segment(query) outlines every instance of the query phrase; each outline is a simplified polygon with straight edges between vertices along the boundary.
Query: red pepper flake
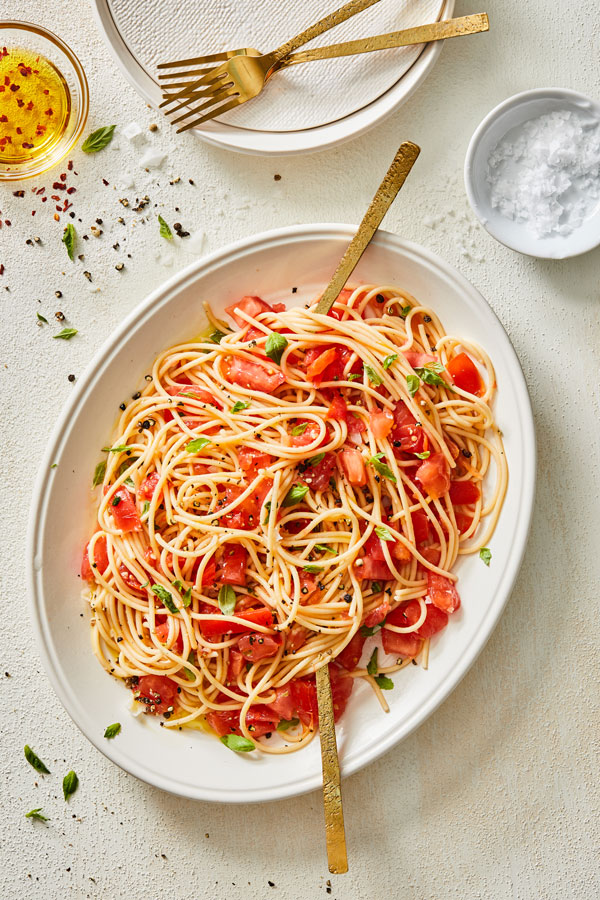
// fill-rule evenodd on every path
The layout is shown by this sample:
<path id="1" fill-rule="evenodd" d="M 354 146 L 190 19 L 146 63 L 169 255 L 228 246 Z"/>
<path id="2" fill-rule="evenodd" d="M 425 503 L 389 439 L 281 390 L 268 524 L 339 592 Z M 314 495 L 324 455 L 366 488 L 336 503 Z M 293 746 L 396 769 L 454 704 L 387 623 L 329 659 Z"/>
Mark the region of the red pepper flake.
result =
<path id="1" fill-rule="evenodd" d="M 60 176 L 59 175 L 61 181 L 64 182 L 66 181 L 67 177 L 66 173 L 61 173 Z"/>
<path id="2" fill-rule="evenodd" d="M 109 182 L 104 178 L 102 178 L 102 181 L 105 186 L 108 186 L 109 184 Z"/>
<path id="3" fill-rule="evenodd" d="M 29 102 L 27 105 L 27 110 L 30 111 L 34 108 L 34 106 L 33 101 L 29 101 Z"/>
<path id="4" fill-rule="evenodd" d="M 59 201 L 60 200 L 60 196 L 56 195 L 51 195 L 51 199 L 55 201 Z"/>
<path id="5" fill-rule="evenodd" d="M 51 116 L 54 114 L 52 108 L 48 108 L 45 112 L 45 115 L 50 116 Z"/>
<path id="6" fill-rule="evenodd" d="M 25 101 L 20 98 L 17 98 L 17 105 L 21 108 L 25 105 Z"/>
<path id="7" fill-rule="evenodd" d="M 8 117 L 4 114 L 2 115 L 0 115 L 0 122 L 4 123 L 8 122 Z"/>
<path id="8" fill-rule="evenodd" d="M 35 144 L 27 142 L 23 142 L 22 145 L 23 148 L 27 149 L 31 149 L 35 146 L 33 145 Z"/>
<path id="9" fill-rule="evenodd" d="M 40 201 L 44 203 L 47 202 L 48 197 L 43 196 Z"/>
<path id="10" fill-rule="evenodd" d="M 0 264 L 0 275 L 3 275 L 5 270 L 5 268 L 3 264 Z"/>
<path id="11" fill-rule="evenodd" d="M 52 186 L 54 190 L 55 189 L 64 190 L 66 189 L 66 185 L 61 182 L 54 182 Z"/>
<path id="12" fill-rule="evenodd" d="M 4 85 L 8 86 L 9 84 L 10 86 L 10 80 L 9 76 L 5 76 L 4 79 Z"/>
<path id="13" fill-rule="evenodd" d="M 20 135 L 22 134 L 22 129 L 19 127 L 16 128 L 16 133 Z"/>
<path id="14" fill-rule="evenodd" d="M 40 195 L 45 193 L 46 188 L 43 186 L 36 190 L 36 195 Z"/>
<path id="15" fill-rule="evenodd" d="M 5 226 L 10 227 L 11 225 L 11 221 L 9 220 L 4 220 L 4 222 Z"/>
<path id="16" fill-rule="evenodd" d="M 75 187 L 69 187 L 67 190 L 67 194 L 71 195 L 72 194 L 77 191 Z"/>
<path id="17" fill-rule="evenodd" d="M 63 209 L 60 205 L 56 205 L 55 209 L 56 207 L 57 212 L 62 212 L 63 210 Z"/>
<path id="18" fill-rule="evenodd" d="M 25 191 L 23 190 L 15 190 L 17 191 L 13 191 L 13 196 L 18 197 L 16 198 L 21 198 L 25 196 Z"/>
<path id="19" fill-rule="evenodd" d="M 18 85 L 15 83 L 14 83 L 10 85 L 10 89 L 12 92 L 16 92 L 20 89 L 20 85 Z"/>
<path id="20" fill-rule="evenodd" d="M 49 89 L 44 89 L 43 92 L 46 95 L 50 94 L 49 93 Z"/>
<path id="21" fill-rule="evenodd" d="M 73 161 L 71 160 L 68 161 L 68 165 L 67 167 L 69 171 L 72 171 L 73 167 Z"/>
<path id="22" fill-rule="evenodd" d="M 1 85 L 0 88 L 0 92 L 5 92 L 6 89 L 4 85 Z"/>
<path id="23" fill-rule="evenodd" d="M 35 216 L 36 212 L 36 210 L 32 210 L 31 213 L 32 216 Z"/>

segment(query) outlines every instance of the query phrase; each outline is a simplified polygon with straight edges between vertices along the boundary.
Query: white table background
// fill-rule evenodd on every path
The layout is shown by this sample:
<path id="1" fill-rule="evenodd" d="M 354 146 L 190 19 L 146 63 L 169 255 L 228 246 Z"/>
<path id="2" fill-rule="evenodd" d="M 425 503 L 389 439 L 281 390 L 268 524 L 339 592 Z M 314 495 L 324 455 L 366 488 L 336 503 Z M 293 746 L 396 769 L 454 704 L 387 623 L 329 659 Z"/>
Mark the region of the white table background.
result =
<path id="1" fill-rule="evenodd" d="M 600 560 L 598 363 L 600 250 L 567 262 L 544 262 L 519 256 L 495 243 L 476 222 L 466 202 L 461 170 L 469 136 L 489 108 L 518 90 L 556 84 L 598 95 L 598 0 L 458 3 L 457 14 L 488 9 L 492 33 L 448 44 L 431 76 L 410 101 L 378 129 L 340 148 L 310 157 L 275 160 L 239 156 L 204 145 L 190 135 L 176 136 L 116 72 L 84 2 L 28 0 L 26 17 L 58 32 L 78 53 L 91 82 L 91 112 L 87 131 L 112 122 L 141 124 L 149 146 L 169 152 L 162 169 L 147 175 L 139 165 L 139 152 L 122 136 L 96 157 L 74 152 L 76 225 L 81 236 L 99 216 L 105 234 L 78 245 L 86 261 L 70 263 L 61 242 L 63 224 L 52 221 L 52 205 L 27 197 L 15 198 L 9 185 L 0 186 L 0 217 L 13 223 L 0 231 L 1 390 L 2 556 L 1 768 L 2 820 L 0 898 L 175 900 L 328 897 L 320 794 L 264 806 L 227 807 L 184 801 L 152 789 L 117 769 L 86 742 L 58 702 L 42 670 L 28 620 L 23 556 L 31 487 L 47 437 L 71 390 L 68 373 L 78 376 L 117 323 L 154 287 L 193 258 L 187 241 L 176 239 L 172 250 L 158 235 L 155 213 L 205 236 L 202 253 L 266 228 L 315 221 L 358 222 L 401 140 L 411 139 L 422 145 L 422 155 L 385 226 L 441 254 L 479 288 L 503 321 L 521 360 L 532 397 L 539 447 L 537 507 L 524 564 L 506 611 L 490 642 L 458 689 L 418 732 L 344 785 L 350 874 L 332 878 L 332 898 L 559 900 L 599 897 L 598 653 Z M 23 744 L 30 743 L 48 764 L 53 777 L 39 778 L 23 759 Z M 52 340 L 59 308 L 80 333 L 70 342 Z M 82 783 L 67 807 L 62 800 L 60 778 L 72 766 Z M 149 224 L 131 212 L 135 197 L 151 197 Z M 3 17 L 24 16 L 22 0 L 2 0 Z M 26 811 L 41 805 L 51 820 L 47 825 L 23 818 Z M 136 188 L 114 189 L 114 182 L 123 171 L 133 175 Z M 33 183 L 50 187 L 58 172 Z M 37 327 L 38 310 L 52 323 Z M 82 275 L 90 270 L 97 293 Z"/>

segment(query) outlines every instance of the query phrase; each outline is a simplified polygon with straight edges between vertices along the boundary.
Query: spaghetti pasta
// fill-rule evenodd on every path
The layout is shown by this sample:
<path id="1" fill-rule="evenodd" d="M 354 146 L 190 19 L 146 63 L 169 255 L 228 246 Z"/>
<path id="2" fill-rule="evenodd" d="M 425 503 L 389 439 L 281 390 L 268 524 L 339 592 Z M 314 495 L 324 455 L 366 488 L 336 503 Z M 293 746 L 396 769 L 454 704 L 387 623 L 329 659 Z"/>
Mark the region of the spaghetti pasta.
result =
<path id="1" fill-rule="evenodd" d="M 232 331 L 206 307 L 214 332 L 205 338 L 173 347 L 158 355 L 144 387 L 122 410 L 107 457 L 96 511 L 97 529 L 85 549 L 81 575 L 87 580 L 94 652 L 106 670 L 132 687 L 136 703 L 150 713 L 164 714 L 164 727 L 208 726 L 233 748 L 278 753 L 299 749 L 312 739 L 317 723 L 314 671 L 329 663 L 336 718 L 343 712 L 356 678 L 367 679 L 386 708 L 382 691 L 392 686 L 388 676 L 423 654 L 427 666 L 430 636 L 443 628 L 460 603 L 453 566 L 460 555 L 474 553 L 487 543 L 500 513 L 508 476 L 501 438 L 490 408 L 496 388 L 493 365 L 481 347 L 446 333 L 435 312 L 393 286 L 363 286 L 342 292 L 328 317 L 247 296 L 228 309 L 237 327 Z M 365 641 L 378 631 L 383 642 L 365 669 L 359 667 Z M 284 740 L 270 740 L 276 730 L 284 732 Z"/>

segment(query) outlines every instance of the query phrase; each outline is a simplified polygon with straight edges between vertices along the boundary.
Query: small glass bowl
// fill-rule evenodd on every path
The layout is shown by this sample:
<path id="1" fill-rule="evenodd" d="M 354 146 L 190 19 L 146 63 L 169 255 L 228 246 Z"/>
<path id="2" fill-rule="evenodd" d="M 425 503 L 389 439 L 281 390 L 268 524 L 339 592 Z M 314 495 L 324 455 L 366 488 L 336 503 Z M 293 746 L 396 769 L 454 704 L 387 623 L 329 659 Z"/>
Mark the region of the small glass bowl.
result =
<path id="1" fill-rule="evenodd" d="M 57 36 L 45 28 L 26 22 L 6 20 L 0 22 L 0 47 L 21 47 L 46 57 L 58 70 L 64 78 L 70 94 L 70 113 L 66 128 L 58 141 L 46 153 L 42 153 L 34 159 L 19 163 L 0 162 L 0 181 L 14 181 L 37 176 L 53 167 L 69 153 L 80 137 L 87 121 L 89 98 L 87 79 L 80 62 L 71 49 Z"/>

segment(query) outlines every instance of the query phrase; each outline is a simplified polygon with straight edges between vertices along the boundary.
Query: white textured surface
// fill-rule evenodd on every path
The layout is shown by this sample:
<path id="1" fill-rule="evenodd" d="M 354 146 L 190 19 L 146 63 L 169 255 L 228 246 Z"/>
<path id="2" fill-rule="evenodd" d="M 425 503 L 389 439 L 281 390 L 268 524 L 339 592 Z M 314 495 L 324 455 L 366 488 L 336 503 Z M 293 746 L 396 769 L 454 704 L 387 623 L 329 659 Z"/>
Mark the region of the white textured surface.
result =
<path id="1" fill-rule="evenodd" d="M 118 28 L 131 52 L 152 78 L 156 79 L 158 63 L 251 46 L 265 53 L 273 50 L 342 5 L 340 0 L 305 0 L 301 3 L 287 3 L 280 0 L 118 0 L 107 0 Z M 415 61 L 422 49 L 421 45 L 350 58 L 316 62 L 291 68 L 277 75 L 250 107 L 246 105 L 223 116 L 222 121 L 239 126 L 270 131 L 293 131 L 335 121 L 365 106 L 391 87 Z M 360 13 L 305 46 L 320 46 L 398 30 L 437 20 L 443 0 L 380 0 L 375 6 Z"/>
<path id="2" fill-rule="evenodd" d="M 423 88 L 378 130 L 335 151 L 277 162 L 228 154 L 186 136 L 175 138 L 114 71 L 84 8 L 62 1 L 29 0 L 27 16 L 58 31 L 77 50 L 90 77 L 92 93 L 90 129 L 109 122 L 161 123 L 147 144 L 169 153 L 162 170 L 146 173 L 138 166 L 138 151 L 122 138 L 95 158 L 76 153 L 75 204 L 80 235 L 100 216 L 105 233 L 80 244 L 85 263 L 69 263 L 48 203 L 16 198 L 9 187 L 0 187 L 0 208 L 13 227 L 0 230 L 2 349 L 2 635 L 2 900 L 84 898 L 103 900 L 206 900 L 327 898 L 321 802 L 317 792 L 295 801 L 236 810 L 176 800 L 122 774 L 89 746 L 58 705 L 40 665 L 27 621 L 22 549 L 31 485 L 45 440 L 71 387 L 66 374 L 80 374 L 97 345 L 148 290 L 190 258 L 185 238 L 169 248 L 159 237 L 153 213 L 206 235 L 205 251 L 265 227 L 317 220 L 358 221 L 401 139 L 420 142 L 424 152 L 385 225 L 430 247 L 456 265 L 486 296 L 506 326 L 522 361 L 533 399 L 540 453 L 537 507 L 524 567 L 500 625 L 470 673 L 448 701 L 420 730 L 374 765 L 346 781 L 344 797 L 351 871 L 332 880 L 332 897 L 342 900 L 396 896 L 413 900 L 565 900 L 594 900 L 600 894 L 597 656 L 599 641 L 597 586 L 600 579 L 598 481 L 600 476 L 598 386 L 600 250 L 569 262 L 542 262 L 519 256 L 497 244 L 475 221 L 465 199 L 461 170 L 469 137 L 483 115 L 501 99 L 521 89 L 558 83 L 594 94 L 597 90 L 597 0 L 560 4 L 550 17 L 543 1 L 490 3 L 491 35 L 449 45 Z M 70 342 L 52 341 L 55 325 L 36 327 L 36 310 L 50 318 L 60 308 L 81 333 Z M 21 755 L 27 741 L 46 759 L 53 776 L 38 777 Z M 66 807 L 59 779 L 73 766 L 82 784 Z M 46 826 L 23 818 L 24 811 L 42 805 L 52 820 Z M 21 16 L 22 2 L 4 0 L 2 15 Z M 130 172 L 136 187 L 113 191 L 114 180 Z M 152 205 L 135 215 L 135 198 L 148 194 Z M 456 14 L 473 11 L 460 2 Z M 37 234 L 43 244 L 26 245 Z"/>

